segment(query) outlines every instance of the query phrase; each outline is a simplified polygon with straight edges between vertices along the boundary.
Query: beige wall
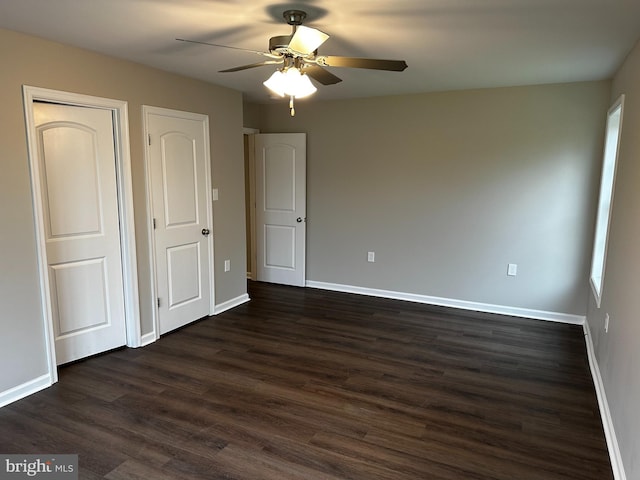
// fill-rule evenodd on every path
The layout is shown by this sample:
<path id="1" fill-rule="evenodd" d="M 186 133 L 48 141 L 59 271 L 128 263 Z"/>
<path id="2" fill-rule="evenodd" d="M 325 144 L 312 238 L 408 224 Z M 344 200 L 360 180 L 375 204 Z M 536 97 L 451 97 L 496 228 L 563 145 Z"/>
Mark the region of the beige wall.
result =
<path id="1" fill-rule="evenodd" d="M 0 379 L 0 393 L 46 373 L 43 343 L 43 322 L 39 302 L 39 289 L 22 96 L 22 84 L 128 101 L 139 282 L 143 333 L 150 331 L 152 300 L 150 294 L 144 162 L 142 136 L 142 104 L 208 114 L 210 123 L 213 186 L 219 188 L 219 200 L 214 203 L 215 283 L 216 304 L 236 298 L 246 293 L 243 154 L 242 135 L 242 98 L 240 93 L 213 85 L 108 57 L 0 29 L 0 104 L 2 104 L 0 138 L 1 151 L 0 196 L 0 362 L 3 370 Z M 232 271 L 223 273 L 223 259 L 231 259 Z"/>
<path id="2" fill-rule="evenodd" d="M 317 103 L 298 102 L 296 117 L 290 118 L 286 102 L 261 106 L 260 128 L 264 132 L 306 132 L 308 136 L 308 233 L 307 276 L 308 280 L 387 290 L 487 304 L 576 315 L 586 315 L 587 285 L 597 181 L 603 140 L 604 117 L 609 99 L 610 82 L 601 82 L 478 90 Z M 506 276 L 508 262 L 518 264 L 518 277 Z M 376 251 L 376 263 L 367 263 L 367 251 Z"/>
<path id="3" fill-rule="evenodd" d="M 622 132 L 615 185 L 613 210 L 612 214 L 601 308 L 597 308 L 594 300 L 590 295 L 588 320 L 597 358 L 626 472 L 626 479 L 640 479 L 640 416 L 637 409 L 640 404 L 640 79 L 640 43 L 638 43 L 614 78 L 611 103 L 621 94 L 625 94 Z M 608 334 L 604 332 L 604 317 L 607 312 L 611 316 Z"/>
<path id="4" fill-rule="evenodd" d="M 258 129 L 260 124 L 260 105 L 247 102 L 243 102 L 243 127 L 249 128 Z"/>

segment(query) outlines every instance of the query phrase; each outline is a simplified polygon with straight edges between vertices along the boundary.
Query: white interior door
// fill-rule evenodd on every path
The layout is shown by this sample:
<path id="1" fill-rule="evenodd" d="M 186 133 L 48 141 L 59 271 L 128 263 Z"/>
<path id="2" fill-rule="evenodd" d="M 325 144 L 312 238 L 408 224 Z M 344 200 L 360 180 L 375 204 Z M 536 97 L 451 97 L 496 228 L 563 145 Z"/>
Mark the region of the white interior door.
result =
<path id="1" fill-rule="evenodd" d="M 297 133 L 293 134 L 255 134 L 256 206 L 256 280 L 298 286 L 305 286 L 306 201 L 306 134 Z"/>
<path id="2" fill-rule="evenodd" d="M 149 136 L 148 149 L 155 240 L 156 278 L 158 297 L 158 322 L 161 335 L 212 313 L 212 272 L 211 203 L 209 169 L 209 151 L 208 120 L 206 116 L 146 107 L 145 114 L 147 131 Z"/>
<path id="3" fill-rule="evenodd" d="M 33 111 L 36 130 L 41 195 L 55 345 L 57 363 L 62 364 L 124 345 L 126 336 L 121 248 L 112 111 L 104 109 L 34 102 Z"/>

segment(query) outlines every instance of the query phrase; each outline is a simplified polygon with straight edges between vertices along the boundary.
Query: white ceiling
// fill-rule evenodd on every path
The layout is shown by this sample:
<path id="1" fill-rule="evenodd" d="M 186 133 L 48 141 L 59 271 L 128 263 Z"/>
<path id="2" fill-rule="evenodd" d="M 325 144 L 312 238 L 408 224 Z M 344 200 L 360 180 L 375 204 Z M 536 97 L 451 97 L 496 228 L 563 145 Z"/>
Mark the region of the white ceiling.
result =
<path id="1" fill-rule="evenodd" d="M 269 101 L 269 96 L 263 84 L 275 67 L 262 67 L 235 73 L 217 73 L 222 69 L 261 61 L 262 57 L 242 51 L 182 43 L 174 39 L 179 37 L 262 51 L 267 50 L 269 36 L 290 34 L 291 29 L 282 18 L 282 12 L 293 7 L 309 13 L 305 24 L 325 31 L 332 36 L 320 49 L 320 54 L 407 60 L 409 67 L 403 73 L 341 68 L 329 69 L 344 80 L 341 84 L 320 87 L 315 99 L 334 99 L 475 88 L 609 79 L 640 36 L 640 0 L 309 0 L 296 2 L 255 0 L 0 0 L 0 27 L 23 32 L 197 78 L 242 91 L 252 101 Z"/>

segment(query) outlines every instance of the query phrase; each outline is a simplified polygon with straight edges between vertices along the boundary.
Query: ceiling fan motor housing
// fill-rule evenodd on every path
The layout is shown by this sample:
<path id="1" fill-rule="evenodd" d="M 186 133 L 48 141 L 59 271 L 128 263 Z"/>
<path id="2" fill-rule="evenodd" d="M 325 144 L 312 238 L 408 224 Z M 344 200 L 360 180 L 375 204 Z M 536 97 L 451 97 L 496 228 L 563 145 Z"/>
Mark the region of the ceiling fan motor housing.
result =
<path id="1" fill-rule="evenodd" d="M 283 13 L 283 16 L 289 25 L 296 26 L 300 26 L 307 15 L 306 12 L 299 10 L 288 10 Z"/>
<path id="2" fill-rule="evenodd" d="M 275 36 L 270 38 L 269 43 L 269 51 L 273 53 L 277 53 L 284 54 L 288 51 L 288 47 L 291 41 L 293 35 L 285 35 L 281 36 Z"/>

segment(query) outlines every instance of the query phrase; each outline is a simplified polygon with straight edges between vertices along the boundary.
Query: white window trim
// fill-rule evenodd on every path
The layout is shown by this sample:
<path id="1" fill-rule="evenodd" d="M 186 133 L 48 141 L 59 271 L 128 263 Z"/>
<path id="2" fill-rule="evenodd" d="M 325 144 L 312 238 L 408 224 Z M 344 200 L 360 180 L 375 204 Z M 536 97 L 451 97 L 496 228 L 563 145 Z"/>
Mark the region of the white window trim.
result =
<path id="1" fill-rule="evenodd" d="M 619 152 L 623 124 L 624 102 L 624 93 L 616 100 L 607 112 L 607 118 L 605 134 L 605 142 L 603 152 L 602 170 L 600 184 L 600 190 L 596 215 L 596 223 L 594 233 L 594 239 L 591 268 L 590 271 L 590 284 L 596 302 L 597 308 L 600 308 L 602 299 L 609 237 L 613 205 Z M 607 165 L 606 158 L 609 135 L 610 124 L 613 114 L 619 109 L 619 118 L 618 129 L 615 148 L 615 154 L 613 160 L 613 170 L 611 178 L 610 192 L 608 200 L 609 206 L 605 216 L 602 212 L 601 205 L 605 199 L 604 197 L 609 189 L 608 185 L 603 184 L 605 170 Z M 598 238 L 602 238 L 604 245 L 600 254 L 598 251 Z M 599 231 L 604 227 L 604 231 Z"/>

